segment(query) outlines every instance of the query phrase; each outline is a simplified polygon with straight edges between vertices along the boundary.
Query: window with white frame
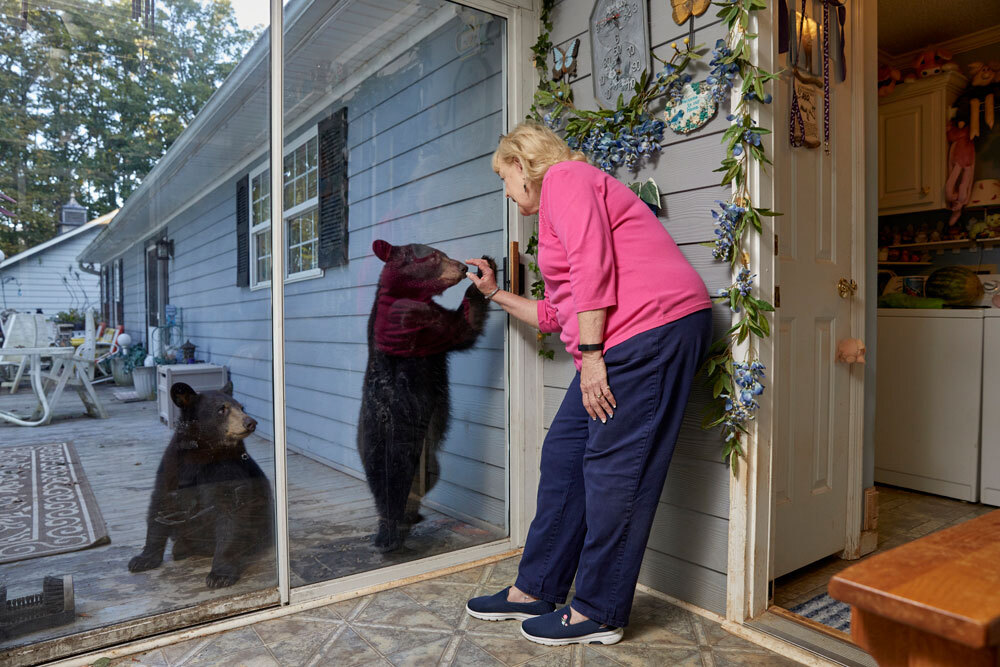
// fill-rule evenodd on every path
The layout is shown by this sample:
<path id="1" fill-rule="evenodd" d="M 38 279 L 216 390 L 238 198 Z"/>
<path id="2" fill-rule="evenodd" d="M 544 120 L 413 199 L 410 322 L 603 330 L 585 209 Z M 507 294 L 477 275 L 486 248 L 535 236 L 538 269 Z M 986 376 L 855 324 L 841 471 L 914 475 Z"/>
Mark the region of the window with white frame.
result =
<path id="1" fill-rule="evenodd" d="M 283 182 L 282 205 L 285 224 L 285 278 L 289 280 L 306 279 L 322 275 L 318 260 L 319 221 L 318 216 L 318 144 L 316 131 L 306 134 L 286 147 L 283 163 Z M 252 287 L 265 287 L 270 284 L 271 264 L 270 203 L 270 172 L 266 166 L 250 174 L 249 193 L 249 243 L 251 282 Z"/>
<path id="2" fill-rule="evenodd" d="M 251 175 L 249 192 L 250 202 L 250 248 L 251 286 L 256 287 L 269 286 L 271 271 L 270 197 L 270 171 L 266 167 Z"/>
<path id="3" fill-rule="evenodd" d="M 318 267 L 318 222 L 317 218 L 318 196 L 318 162 L 317 135 L 313 132 L 307 134 L 289 146 L 285 152 L 283 164 L 283 217 L 286 223 L 287 254 L 286 259 L 286 274 L 288 278 L 310 277 L 322 273 Z"/>

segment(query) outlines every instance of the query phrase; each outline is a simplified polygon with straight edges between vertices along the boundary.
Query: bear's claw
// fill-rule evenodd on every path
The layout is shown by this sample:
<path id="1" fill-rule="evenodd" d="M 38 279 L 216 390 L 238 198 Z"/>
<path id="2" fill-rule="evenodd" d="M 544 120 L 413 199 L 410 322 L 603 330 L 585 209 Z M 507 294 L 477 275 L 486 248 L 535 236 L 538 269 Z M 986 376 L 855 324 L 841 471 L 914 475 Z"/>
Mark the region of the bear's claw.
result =
<path id="1" fill-rule="evenodd" d="M 206 577 L 206 585 L 211 589 L 231 586 L 237 582 L 240 576 L 225 575 L 212 573 L 209 573 Z"/>
<path id="2" fill-rule="evenodd" d="M 129 560 L 128 569 L 132 572 L 140 572 L 157 568 L 162 562 L 162 556 L 145 554 L 141 554 Z"/>

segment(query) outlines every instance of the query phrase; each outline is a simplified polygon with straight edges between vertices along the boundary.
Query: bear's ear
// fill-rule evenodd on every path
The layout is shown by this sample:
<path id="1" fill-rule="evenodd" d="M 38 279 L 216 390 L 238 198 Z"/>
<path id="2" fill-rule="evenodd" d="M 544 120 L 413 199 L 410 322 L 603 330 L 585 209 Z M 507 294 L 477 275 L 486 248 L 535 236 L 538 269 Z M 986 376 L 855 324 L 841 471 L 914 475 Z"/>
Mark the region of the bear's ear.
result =
<path id="1" fill-rule="evenodd" d="M 227 381 L 226 385 L 221 389 L 221 392 L 229 396 L 233 396 L 233 385 L 231 381 Z"/>
<path id="2" fill-rule="evenodd" d="M 174 404 L 181 408 L 189 407 L 194 404 L 197 397 L 196 392 L 187 384 L 179 381 L 172 386 L 170 392 L 171 398 Z"/>
<path id="3" fill-rule="evenodd" d="M 372 247 L 375 254 L 378 258 L 384 262 L 387 262 L 392 253 L 393 247 L 390 243 L 380 239 L 374 241 Z"/>

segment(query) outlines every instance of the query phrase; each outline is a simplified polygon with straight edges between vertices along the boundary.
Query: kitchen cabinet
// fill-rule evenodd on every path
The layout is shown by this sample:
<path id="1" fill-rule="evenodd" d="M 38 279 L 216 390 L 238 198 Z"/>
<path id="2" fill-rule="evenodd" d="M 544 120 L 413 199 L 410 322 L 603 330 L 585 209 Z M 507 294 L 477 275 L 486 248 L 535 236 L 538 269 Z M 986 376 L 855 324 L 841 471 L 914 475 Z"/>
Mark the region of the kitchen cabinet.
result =
<path id="1" fill-rule="evenodd" d="M 878 326 L 874 480 L 878 482 L 974 502 L 979 500 L 979 466 L 981 415 L 985 412 L 997 413 L 996 407 L 982 407 L 984 309 L 922 310 L 898 309 L 878 309 Z"/>
<path id="2" fill-rule="evenodd" d="M 878 200 L 880 215 L 933 210 L 946 208 L 944 186 L 947 179 L 948 144 L 946 137 L 948 110 L 966 84 L 966 78 L 958 72 L 947 72 L 940 75 L 897 86 L 893 94 L 880 98 L 878 117 L 878 147 L 879 151 Z"/>

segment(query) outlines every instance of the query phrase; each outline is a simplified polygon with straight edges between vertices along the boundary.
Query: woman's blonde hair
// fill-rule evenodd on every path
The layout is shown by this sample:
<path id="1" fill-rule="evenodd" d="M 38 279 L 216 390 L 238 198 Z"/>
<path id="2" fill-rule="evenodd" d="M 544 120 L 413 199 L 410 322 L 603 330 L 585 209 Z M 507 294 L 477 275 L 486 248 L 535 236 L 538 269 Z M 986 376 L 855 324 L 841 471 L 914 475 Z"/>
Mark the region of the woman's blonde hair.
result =
<path id="1" fill-rule="evenodd" d="M 546 126 L 532 121 L 524 121 L 506 135 L 502 135 L 492 159 L 493 170 L 498 173 L 501 166 L 519 162 L 526 180 L 539 188 L 544 175 L 551 166 L 559 162 L 570 160 L 587 162 L 587 158 L 582 152 L 572 150 L 563 139 Z"/>

